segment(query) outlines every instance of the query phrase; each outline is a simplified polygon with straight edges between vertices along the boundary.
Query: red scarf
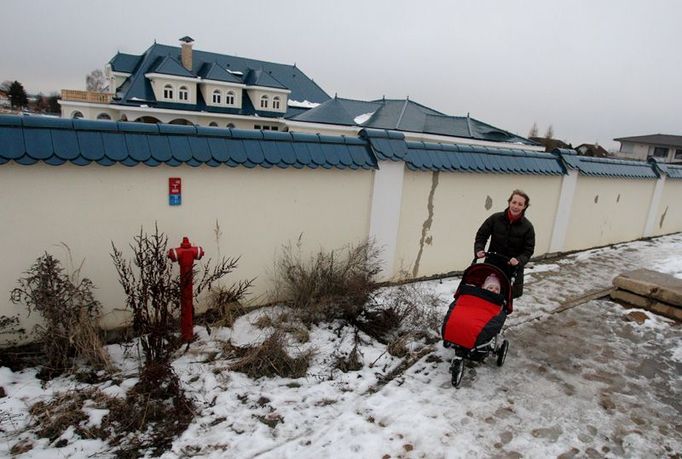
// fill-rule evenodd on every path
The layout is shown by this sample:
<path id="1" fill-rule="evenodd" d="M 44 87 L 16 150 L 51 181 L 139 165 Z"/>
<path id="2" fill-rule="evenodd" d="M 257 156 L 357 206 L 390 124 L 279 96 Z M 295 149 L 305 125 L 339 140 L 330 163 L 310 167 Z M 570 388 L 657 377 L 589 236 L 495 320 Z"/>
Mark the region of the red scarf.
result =
<path id="1" fill-rule="evenodd" d="M 523 217 L 523 212 L 521 212 L 518 216 L 514 216 L 508 208 L 507 211 L 507 217 L 511 224 L 519 220 Z"/>

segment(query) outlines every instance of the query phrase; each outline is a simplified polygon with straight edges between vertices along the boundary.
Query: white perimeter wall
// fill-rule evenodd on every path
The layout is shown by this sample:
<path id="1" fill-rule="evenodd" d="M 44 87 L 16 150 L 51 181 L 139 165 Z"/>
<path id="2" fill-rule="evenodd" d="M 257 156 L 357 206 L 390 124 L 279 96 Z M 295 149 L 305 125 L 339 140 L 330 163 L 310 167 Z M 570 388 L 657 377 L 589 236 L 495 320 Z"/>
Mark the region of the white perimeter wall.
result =
<path id="1" fill-rule="evenodd" d="M 206 250 L 206 257 L 241 256 L 238 270 L 228 278 L 229 282 L 257 277 L 251 301 L 266 301 L 274 259 L 284 243 L 293 242 L 303 233 L 304 248 L 311 250 L 340 248 L 347 244 L 366 240 L 369 229 L 369 199 L 372 181 L 372 171 L 315 170 L 212 167 L 113 167 L 63 165 L 57 167 L 39 164 L 28 166 L 5 164 L 0 167 L 0 233 L 7 251 L 0 266 L 0 316 L 26 312 L 24 306 L 9 303 L 10 291 L 37 257 L 47 251 L 66 263 L 68 259 L 62 243 L 68 246 L 75 266 L 84 261 L 82 275 L 91 279 L 97 287 L 96 294 L 107 310 L 103 326 L 115 326 L 122 316 L 110 312 L 123 307 L 123 297 L 110 256 L 112 241 L 129 255 L 128 245 L 143 225 L 146 232 L 153 232 L 155 222 L 169 237 L 169 248 L 178 246 L 183 235 Z M 182 177 L 182 206 L 168 206 L 168 177 Z"/>
<path id="2" fill-rule="evenodd" d="M 537 233 L 536 254 L 543 254 L 548 252 L 561 185 L 562 176 L 494 174 L 406 171 L 402 195 L 403 201 L 394 269 L 395 273 L 405 273 L 412 277 L 417 277 L 463 270 L 472 261 L 474 237 L 478 228 L 491 213 L 504 210 L 512 190 L 520 188 L 530 196 L 531 205 L 526 214 L 533 224 Z"/>
<path id="3" fill-rule="evenodd" d="M 578 250 L 642 238 L 649 217 L 650 232 L 657 235 L 682 231 L 682 180 L 658 181 L 662 190 L 655 194 L 656 180 L 574 176 L 574 186 L 562 186 L 565 176 L 557 176 L 409 171 L 402 163 L 381 163 L 378 171 L 260 168 L 136 166 L 50 166 L 42 164 L 23 166 L 10 163 L 0 166 L 0 231 L 5 249 L 0 267 L 0 315 L 20 315 L 29 329 L 38 314 L 33 314 L 27 321 L 25 307 L 9 303 L 10 292 L 26 269 L 46 250 L 62 260 L 69 272 L 82 263 L 82 275 L 94 280 L 97 298 L 105 305 L 104 327 L 112 327 L 122 323 L 124 300 L 110 256 L 112 241 L 129 255 L 128 245 L 141 228 L 152 233 L 155 222 L 169 237 L 170 248 L 177 246 L 186 234 L 194 244 L 203 246 L 208 257 L 242 256 L 237 270 L 226 283 L 258 277 L 249 300 L 254 305 L 270 301 L 274 263 L 286 243 L 295 244 L 302 233 L 304 252 L 330 251 L 374 237 L 385 252 L 383 280 L 429 276 L 466 269 L 472 258 L 475 231 L 489 214 L 505 209 L 510 192 L 517 187 L 529 193 L 532 203 L 526 214 L 536 229 L 536 257 L 550 252 Z M 182 177 L 182 206 L 168 206 L 168 177 Z M 565 204 L 564 214 L 557 215 L 560 202 Z M 552 234 L 566 235 L 552 241 Z"/>
<path id="4" fill-rule="evenodd" d="M 668 234 L 682 230 L 682 180 L 666 178 L 660 202 L 653 223 L 653 235 L 659 235 Z"/>
<path id="5" fill-rule="evenodd" d="M 572 207 L 570 221 L 563 251 L 579 250 L 592 247 L 605 245 L 620 241 L 627 241 L 642 238 L 656 180 L 648 179 L 629 179 L 613 177 L 600 178 L 589 176 L 579 176 Z"/>

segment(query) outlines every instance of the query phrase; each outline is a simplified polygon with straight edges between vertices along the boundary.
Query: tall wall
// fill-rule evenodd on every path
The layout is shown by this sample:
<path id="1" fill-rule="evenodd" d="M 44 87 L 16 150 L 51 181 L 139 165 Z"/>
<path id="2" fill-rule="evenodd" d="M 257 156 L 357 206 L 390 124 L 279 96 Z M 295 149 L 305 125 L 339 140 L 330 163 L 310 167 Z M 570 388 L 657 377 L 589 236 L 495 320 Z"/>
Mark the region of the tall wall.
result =
<path id="1" fill-rule="evenodd" d="M 410 277 L 417 277 L 463 270 L 473 258 L 473 242 L 475 233 L 482 222 L 493 212 L 504 210 L 511 191 L 518 188 L 524 190 L 531 198 L 531 205 L 526 215 L 533 223 L 537 232 L 536 253 L 540 254 L 547 253 L 561 184 L 561 176 L 494 174 L 442 172 L 408 171 L 405 175 L 398 241 L 394 269 L 394 273 L 404 273 Z"/>
<path id="2" fill-rule="evenodd" d="M 579 176 L 574 198 L 564 249 L 565 251 L 576 250 L 605 245 L 619 241 L 628 241 L 642 237 L 649 207 L 656 181 L 649 179 L 629 179 L 614 177 L 595 177 Z"/>
<path id="3" fill-rule="evenodd" d="M 264 303 L 271 288 L 270 281 L 275 258 L 285 243 L 295 244 L 301 234 L 305 250 L 334 249 L 366 239 L 368 233 L 369 197 L 372 180 L 371 171 L 259 168 L 138 166 L 134 167 L 93 165 L 82 167 L 67 164 L 57 167 L 41 164 L 29 166 L 7 164 L 0 166 L 0 233 L 7 250 L 0 265 L 0 314 L 13 315 L 25 307 L 9 304 L 9 293 L 23 273 L 45 250 L 67 263 L 69 255 L 76 267 L 83 262 L 82 275 L 91 279 L 97 287 L 96 296 L 107 308 L 104 326 L 114 326 L 120 318 L 114 311 L 123 307 L 123 297 L 110 256 L 112 242 L 129 254 L 128 245 L 143 226 L 146 232 L 152 232 L 155 224 L 169 236 L 169 247 L 176 247 L 185 235 L 206 250 L 206 257 L 241 256 L 237 271 L 229 277 L 229 282 L 257 277 L 250 300 Z M 182 206 L 168 206 L 168 177 L 182 177 Z"/>
<path id="4" fill-rule="evenodd" d="M 656 214 L 653 221 L 653 234 L 660 235 L 681 231 L 682 227 L 682 180 L 673 180 L 667 179 L 665 182 L 660 203 L 659 203 Z"/>

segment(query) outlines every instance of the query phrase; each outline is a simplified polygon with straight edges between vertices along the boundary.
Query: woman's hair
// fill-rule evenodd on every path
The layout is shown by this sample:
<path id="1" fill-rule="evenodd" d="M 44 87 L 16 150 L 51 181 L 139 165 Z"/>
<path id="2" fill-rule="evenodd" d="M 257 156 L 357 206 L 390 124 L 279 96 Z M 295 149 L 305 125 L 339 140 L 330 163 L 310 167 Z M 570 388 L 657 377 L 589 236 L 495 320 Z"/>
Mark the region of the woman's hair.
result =
<path id="1" fill-rule="evenodd" d="M 524 198 L 525 200 L 525 208 L 528 208 L 530 204 L 530 199 L 528 195 L 523 191 L 519 189 L 514 189 L 516 190 L 513 190 L 509 198 L 508 199 L 508 203 L 510 203 L 514 195 L 518 195 Z"/>

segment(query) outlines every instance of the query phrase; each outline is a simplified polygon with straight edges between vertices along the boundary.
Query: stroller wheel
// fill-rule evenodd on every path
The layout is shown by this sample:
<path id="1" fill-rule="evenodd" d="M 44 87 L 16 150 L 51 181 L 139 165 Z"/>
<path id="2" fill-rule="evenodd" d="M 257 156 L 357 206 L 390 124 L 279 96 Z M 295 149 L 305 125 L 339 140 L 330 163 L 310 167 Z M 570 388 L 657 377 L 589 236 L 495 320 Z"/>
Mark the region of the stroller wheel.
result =
<path id="1" fill-rule="evenodd" d="M 502 367 L 505 361 L 509 345 L 509 344 L 508 340 L 505 339 L 500 347 L 497 352 L 497 366 Z"/>
<path id="2" fill-rule="evenodd" d="M 459 387 L 463 376 L 464 368 L 464 360 L 460 358 L 456 358 L 452 360 L 451 369 L 451 375 L 452 377 L 451 382 L 454 387 Z"/>

